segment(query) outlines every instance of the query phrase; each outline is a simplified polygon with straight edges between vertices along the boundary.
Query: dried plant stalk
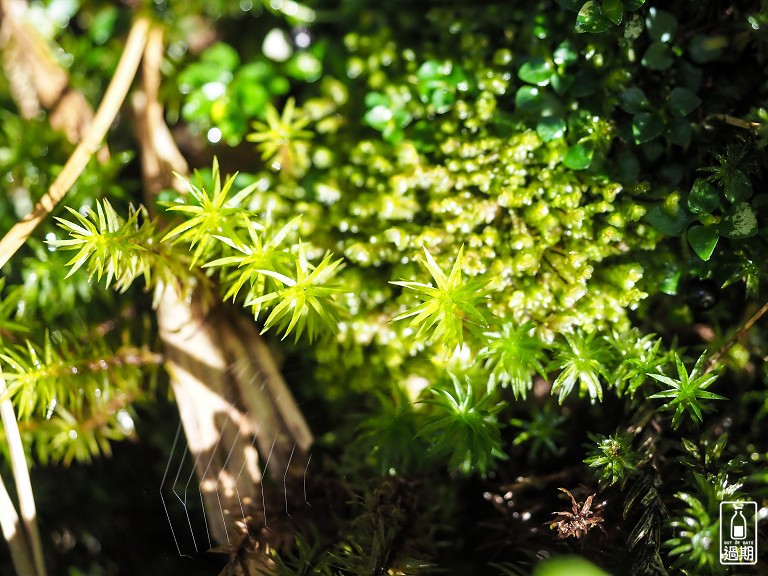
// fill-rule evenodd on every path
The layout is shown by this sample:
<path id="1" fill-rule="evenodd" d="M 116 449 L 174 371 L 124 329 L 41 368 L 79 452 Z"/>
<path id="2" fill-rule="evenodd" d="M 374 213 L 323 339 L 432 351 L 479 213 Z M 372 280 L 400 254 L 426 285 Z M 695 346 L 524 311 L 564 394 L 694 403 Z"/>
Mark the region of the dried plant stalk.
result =
<path id="1" fill-rule="evenodd" d="M 133 24 L 126 41 L 126 46 L 115 72 L 96 114 L 83 135 L 81 140 L 48 190 L 37 203 L 30 214 L 21 219 L 0 241 L 0 269 L 4 266 L 24 243 L 40 222 L 45 219 L 70 189 L 94 154 L 97 153 L 125 98 L 136 74 L 143 51 L 149 26 L 149 20 L 140 16 Z M 2 21 L 7 21 L 4 13 Z"/>
<path id="2" fill-rule="evenodd" d="M 269 455 L 269 470 L 276 470 L 287 492 L 301 485 L 313 437 L 271 354 L 259 335 L 255 323 L 239 316 L 231 306 L 223 305 L 210 309 L 199 293 L 185 299 L 168 286 L 158 303 L 157 318 L 166 354 L 166 363 L 190 451 L 196 463 L 211 533 L 220 544 L 231 545 L 251 528 L 243 521 L 242 502 L 249 503 L 247 515 L 259 510 L 265 453 Z M 171 173 L 187 174 L 188 169 L 164 121 L 157 95 L 163 51 L 162 32 L 155 28 L 150 34 L 143 61 L 142 92 L 135 94 L 133 100 L 140 147 L 144 188 L 150 206 L 152 196 L 164 188 L 180 186 Z M 291 540 L 291 535 L 272 529 L 267 546 Z"/>
<path id="3" fill-rule="evenodd" d="M 94 115 L 92 108 L 81 92 L 70 88 L 68 75 L 56 60 L 50 47 L 25 17 L 27 3 L 22 0 L 0 0 L 0 47 L 2 51 L 4 71 L 12 94 L 23 117 L 34 118 L 42 107 L 49 111 L 50 123 L 54 129 L 63 131 L 70 142 L 76 143 L 83 139 Z M 104 163 L 109 157 L 109 150 L 105 143 L 96 153 L 98 160 Z"/>
<path id="4" fill-rule="evenodd" d="M 11 398 L 5 397 L 0 403 L 0 413 L 8 442 L 13 474 L 16 486 L 22 518 L 21 523 L 4 484 L 0 478 L 0 515 L 3 534 L 10 547 L 13 562 L 17 573 L 33 576 L 46 576 L 46 570 L 43 557 L 42 546 L 38 528 L 36 508 L 24 450 Z M 0 397 L 5 396 L 7 389 L 5 380 L 0 376 Z"/>
<path id="5" fill-rule="evenodd" d="M 68 76 L 54 60 L 46 44 L 24 18 L 25 3 L 15 0 L 0 0 L 0 43 L 5 71 L 22 115 L 33 118 L 41 105 L 51 111 L 51 124 L 56 129 L 63 129 L 72 142 L 80 142 L 60 174 L 29 215 L 16 224 L 0 242 L 0 268 L 4 265 L 23 244 L 39 222 L 43 220 L 67 192 L 100 144 L 119 110 L 136 72 L 143 48 L 148 21 L 139 19 L 132 29 L 126 49 L 96 117 L 82 95 L 68 89 Z M 18 521 L 18 516 L 3 484 L 0 496 L 3 520 L 2 525 L 3 533 L 10 546 L 14 565 L 20 574 L 45 576 L 46 571 L 37 523 L 37 514 L 25 456 L 11 400 L 6 397 L 0 405 L 11 457 L 12 468 L 18 494 L 23 526 Z M 0 378 L 0 396 L 6 391 L 5 382 Z"/>

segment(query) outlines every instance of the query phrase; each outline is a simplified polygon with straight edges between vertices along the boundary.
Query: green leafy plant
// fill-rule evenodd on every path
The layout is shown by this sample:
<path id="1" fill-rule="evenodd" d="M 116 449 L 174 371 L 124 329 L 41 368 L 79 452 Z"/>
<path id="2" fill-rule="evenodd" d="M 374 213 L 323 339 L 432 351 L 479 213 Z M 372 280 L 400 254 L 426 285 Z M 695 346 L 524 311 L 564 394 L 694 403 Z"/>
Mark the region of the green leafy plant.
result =
<path id="1" fill-rule="evenodd" d="M 707 354 L 701 355 L 689 374 L 678 354 L 673 353 L 678 375 L 677 379 L 661 374 L 649 374 L 653 379 L 667 386 L 665 390 L 651 395 L 648 399 L 666 399 L 670 400 L 662 407 L 669 410 L 674 409 L 672 424 L 675 429 L 682 423 L 683 416 L 687 413 L 694 422 L 703 422 L 704 400 L 725 400 L 725 397 L 706 390 L 718 379 L 718 374 L 703 372 Z"/>
<path id="2" fill-rule="evenodd" d="M 185 95 L 181 111 L 182 117 L 196 129 L 204 133 L 210 141 L 216 143 L 222 139 L 231 146 L 239 144 L 246 133 L 249 121 L 269 113 L 269 103 L 273 97 L 286 94 L 290 87 L 289 80 L 270 61 L 263 57 L 256 61 L 242 62 L 237 50 L 230 44 L 218 42 L 203 52 L 199 60 L 186 65 L 178 74 L 179 90 Z"/>
<path id="3" fill-rule="evenodd" d="M 0 203 L 2 279 L 0 361 L 4 422 L 0 436 L 0 489 L 13 474 L 5 460 L 32 464 L 45 562 L 57 573 L 143 573 L 160 562 L 169 571 L 208 571 L 208 561 L 175 560 L 165 520 L 124 487 L 125 477 L 155 493 L 165 470 L 204 492 L 211 483 L 192 474 L 193 459 L 179 454 L 186 430 L 190 452 L 206 446 L 196 465 L 234 464 L 235 496 L 219 474 L 215 493 L 201 495 L 208 515 L 200 528 L 187 498 L 184 521 L 197 539 L 205 528 L 223 553 L 214 571 L 272 574 L 524 574 L 576 570 L 617 574 L 722 573 L 716 543 L 721 500 L 762 500 L 767 493 L 761 438 L 765 437 L 767 234 L 765 73 L 768 19 L 761 3 L 665 3 L 649 0 L 547 0 L 531 3 L 324 3 L 169 0 L 145 9 L 85 1 L 31 3 L 23 17 L 3 11 L 0 168 L 4 175 Z M 89 101 L 116 113 L 114 79 L 127 90 L 131 121 L 97 112 L 108 146 L 93 140 Z M 86 164 L 52 219 L 44 217 L 79 164 Z M 7 501 L 30 502 L 23 486 L 0 504 L 11 519 Z M 219 435 L 197 442 L 202 423 L 211 423 Z M 181 328 L 169 326 L 168 301 L 174 299 Z M 77 465 L 112 453 L 96 471 Z M 559 486 L 573 487 L 572 501 L 560 499 Z M 565 557 L 577 548 L 593 565 Z M 11 572 L 8 556 L 0 554 L 0 572 Z M 189 408 L 197 394 L 214 400 Z M 190 334 L 193 350 L 174 340 Z M 17 573 L 41 575 L 27 563 Z M 220 516 L 229 532 L 216 534 Z"/>
<path id="4" fill-rule="evenodd" d="M 512 445 L 530 444 L 530 456 L 534 459 L 547 453 L 551 455 L 557 454 L 565 438 L 565 434 L 561 427 L 567 418 L 557 412 L 555 407 L 549 403 L 540 411 L 535 412 L 530 420 L 519 418 L 510 418 L 510 424 L 518 429 Z"/>
<path id="5" fill-rule="evenodd" d="M 94 275 L 99 282 L 104 277 L 108 288 L 114 281 L 114 289 L 125 293 L 137 277 L 143 277 L 147 287 L 162 287 L 166 285 L 177 285 L 177 279 L 189 276 L 184 270 L 184 259 L 169 258 L 161 245 L 155 227 L 144 208 L 136 209 L 131 207 L 127 220 L 122 220 L 108 200 L 96 204 L 96 210 L 87 209 L 87 216 L 68 208 L 73 220 L 57 218 L 60 226 L 69 234 L 70 238 L 49 241 L 49 246 L 66 250 L 77 250 L 77 254 L 66 264 L 71 266 L 67 278 L 85 265 L 91 279 Z"/>
<path id="6" fill-rule="evenodd" d="M 682 569 L 686 573 L 724 574 L 724 568 L 719 560 L 719 552 L 717 548 L 719 524 L 716 518 L 713 518 L 703 504 L 697 498 L 685 493 L 679 493 L 675 496 L 686 505 L 682 516 L 670 521 L 670 525 L 678 534 L 666 543 L 670 548 L 669 555 L 678 557 L 674 565 L 678 569 Z"/>
<path id="7" fill-rule="evenodd" d="M 516 397 L 525 398 L 527 393 L 533 386 L 533 374 L 537 373 L 546 379 L 544 364 L 546 354 L 542 341 L 532 334 L 535 328 L 533 323 L 527 322 L 517 326 L 510 321 L 502 325 L 500 331 L 483 334 L 488 338 L 488 345 L 479 352 L 479 357 L 486 360 L 485 367 L 491 370 L 492 377 L 504 386 L 510 385 Z"/>
<path id="8" fill-rule="evenodd" d="M 186 220 L 165 234 L 161 241 L 173 240 L 173 243 L 184 243 L 195 248 L 190 266 L 194 266 L 201 256 L 215 239 L 215 236 L 232 239 L 238 237 L 233 224 L 240 224 L 241 216 L 248 216 L 241 206 L 253 192 L 256 185 L 247 186 L 230 199 L 229 194 L 235 181 L 235 176 L 228 177 L 222 187 L 218 159 L 214 158 L 212 170 L 213 190 L 209 193 L 202 185 L 196 186 L 182 176 L 176 175 L 186 186 L 191 202 L 183 204 L 179 203 L 168 206 L 168 211 L 181 213 L 186 216 Z"/>
<path id="9" fill-rule="evenodd" d="M 463 383 L 454 374 L 449 374 L 453 385 L 451 389 L 445 388 L 431 388 L 433 398 L 421 401 L 432 408 L 428 421 L 419 431 L 417 435 L 430 440 L 433 453 L 450 453 L 449 466 L 454 469 L 460 469 L 466 472 L 476 471 L 483 476 L 493 468 L 494 460 L 504 456 L 501 447 L 500 426 L 495 415 L 505 406 L 498 402 L 489 394 L 478 394 L 471 381 L 467 380 Z"/>
<path id="10" fill-rule="evenodd" d="M 264 332 L 274 325 L 279 326 L 285 337 L 295 330 L 296 342 L 306 328 L 310 342 L 318 335 L 318 326 L 323 325 L 331 331 L 335 331 L 340 320 L 340 316 L 338 306 L 332 296 L 345 290 L 330 283 L 342 263 L 342 259 L 332 260 L 332 254 L 326 254 L 322 261 L 314 267 L 309 264 L 304 251 L 300 249 L 296 265 L 294 277 L 289 277 L 281 273 L 270 270 L 262 270 L 263 274 L 276 280 L 283 285 L 280 289 L 246 301 L 245 305 L 259 309 L 262 305 L 278 301 L 265 321 Z"/>
<path id="11" fill-rule="evenodd" d="M 550 369 L 558 368 L 562 370 L 552 383 L 552 393 L 558 393 L 561 404 L 570 394 L 574 392 L 577 384 L 579 395 L 587 394 L 592 402 L 596 400 L 602 400 L 603 394 L 602 386 L 600 379 L 606 377 L 605 363 L 608 357 L 607 344 L 594 333 L 585 335 L 581 334 L 564 335 L 565 343 L 559 343 L 554 357 L 550 365 Z"/>
<path id="12" fill-rule="evenodd" d="M 249 141 L 256 142 L 263 161 L 269 163 L 274 170 L 286 175 L 300 177 L 305 173 L 308 166 L 308 161 L 307 141 L 312 138 L 312 132 L 305 129 L 312 118 L 296 110 L 294 99 L 290 98 L 286 103 L 281 114 L 271 105 L 266 108 L 266 123 L 258 122 L 253 124 L 254 131 L 245 138 Z"/>
<path id="13" fill-rule="evenodd" d="M 480 307 L 486 298 L 482 290 L 487 281 L 483 279 L 477 279 L 467 282 L 462 278 L 463 247 L 460 247 L 448 276 L 442 271 L 428 250 L 424 248 L 425 260 L 424 264 L 436 285 L 410 281 L 395 281 L 391 283 L 417 292 L 419 297 L 423 302 L 417 306 L 395 317 L 395 321 L 411 318 L 411 324 L 418 327 L 417 338 L 423 338 L 432 329 L 429 339 L 436 344 L 443 344 L 450 349 L 463 344 L 465 331 L 472 333 L 479 333 L 487 326 L 486 315 Z"/>
<path id="14" fill-rule="evenodd" d="M 636 469 L 636 464 L 639 458 L 632 448 L 632 437 L 625 432 L 619 431 L 609 436 L 592 435 L 591 440 L 597 445 L 583 462 L 594 468 L 602 481 L 610 485 L 619 482 L 623 484 Z"/>
<path id="15" fill-rule="evenodd" d="M 619 393 L 628 393 L 632 398 L 636 393 L 647 381 L 648 376 L 652 373 L 658 373 L 671 359 L 670 353 L 663 351 L 661 338 L 657 338 L 655 334 L 641 335 L 638 331 L 633 330 L 627 333 L 613 334 L 606 341 L 616 350 L 621 360 L 613 374 L 614 385 Z"/>

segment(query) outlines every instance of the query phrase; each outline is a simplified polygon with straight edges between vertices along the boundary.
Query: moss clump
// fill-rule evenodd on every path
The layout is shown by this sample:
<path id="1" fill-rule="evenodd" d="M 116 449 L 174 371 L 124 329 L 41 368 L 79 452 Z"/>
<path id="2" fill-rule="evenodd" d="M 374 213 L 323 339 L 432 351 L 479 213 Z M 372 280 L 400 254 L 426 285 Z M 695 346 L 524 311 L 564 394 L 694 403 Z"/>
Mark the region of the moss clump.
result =
<path id="1" fill-rule="evenodd" d="M 157 201 L 140 195 L 138 163 L 119 151 L 105 164 L 92 163 L 56 221 L 45 222 L 8 267 L 0 315 L 0 361 L 28 446 L 40 462 L 88 460 L 135 433 L 124 424 L 159 410 L 135 411 L 136 402 L 156 398 L 165 385 L 153 310 L 167 288 L 186 298 L 199 293 L 201 308 L 218 319 L 220 301 L 234 301 L 267 337 L 318 436 L 308 494 L 315 513 L 297 526 L 293 546 L 284 537 L 277 549 L 259 548 L 269 526 L 258 514 L 237 521 L 241 537 L 230 551 L 230 565 L 267 555 L 279 574 L 419 574 L 441 569 L 457 574 L 552 574 L 543 556 L 576 552 L 616 574 L 725 573 L 714 543 L 721 500 L 760 500 L 766 496 L 766 338 L 758 329 L 768 274 L 765 180 L 766 112 L 767 13 L 763 3 L 700 3 L 694 8 L 634 0 L 557 0 L 472 6 L 455 3 L 397 4 L 272 2 L 256 9 L 243 2 L 191 2 L 153 4 L 154 23 L 167 37 L 159 104 L 197 175 L 179 177 L 184 191 L 164 190 Z M 0 87 L 8 145 L 0 149 L 0 163 L 14 184 L 0 199 L 0 220 L 9 228 L 32 202 L 35 183 L 49 184 L 72 147 L 39 116 L 26 120 L 14 111 L 12 79 Z M 109 79 L 123 25 L 133 17 L 131 9 L 85 2 L 79 9 L 79 28 L 50 33 L 73 56 L 73 87 L 98 95 Z M 109 144 L 117 151 L 147 144 L 122 123 Z M 265 485 L 288 483 L 288 471 L 265 471 Z"/>

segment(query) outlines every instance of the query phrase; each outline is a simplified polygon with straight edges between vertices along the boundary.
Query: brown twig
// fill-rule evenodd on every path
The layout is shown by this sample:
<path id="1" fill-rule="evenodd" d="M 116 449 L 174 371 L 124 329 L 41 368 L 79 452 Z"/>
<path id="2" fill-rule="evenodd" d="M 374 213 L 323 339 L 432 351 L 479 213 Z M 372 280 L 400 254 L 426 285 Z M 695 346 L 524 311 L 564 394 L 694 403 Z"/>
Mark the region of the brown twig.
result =
<path id="1" fill-rule="evenodd" d="M 166 288 L 157 303 L 158 329 L 165 348 L 166 367 L 185 432 L 190 453 L 194 456 L 210 534 L 230 555 L 229 574 L 269 573 L 275 568 L 265 549 L 289 544 L 294 539 L 289 523 L 272 522 L 267 526 L 267 509 L 275 505 L 264 497 L 263 474 L 272 474 L 279 483 L 281 474 L 286 502 L 291 491 L 299 490 L 308 465 L 308 453 L 313 440 L 312 434 L 272 355 L 260 337 L 255 323 L 227 310 L 227 305 L 212 309 L 212 299 L 201 293 L 200 285 L 187 299 L 171 288 Z M 153 196 L 164 188 L 173 187 L 185 192 L 174 172 L 185 176 L 189 169 L 166 124 L 158 95 L 164 46 L 161 28 L 154 28 L 149 34 L 142 63 L 142 86 L 132 97 L 146 203 L 151 208 Z M 263 535 L 256 547 L 252 536 L 257 533 Z M 242 534 L 231 541 L 230 535 Z"/>
<path id="2" fill-rule="evenodd" d="M 15 225 L 0 241 L 0 268 L 5 265 L 25 242 L 36 227 L 53 209 L 69 190 L 99 147 L 118 112 L 136 75 L 149 28 L 149 21 L 145 18 L 138 18 L 134 24 L 129 34 L 126 46 L 115 73 L 92 123 L 60 173 L 31 212 Z M 18 425 L 10 398 L 6 398 L 0 406 L 7 439 L 9 446 L 24 530 L 19 530 L 18 517 L 9 498 L 2 497 L 4 511 L 3 532 L 11 547 L 13 560 L 20 573 L 41 576 L 46 574 L 36 516 L 35 504 L 25 456 L 19 433 Z M 17 521 L 4 522 L 11 510 Z M 0 392 L 5 392 L 5 381 L 0 379 Z M 8 496 L 3 484 L 3 496 Z"/>
<path id="3" fill-rule="evenodd" d="M 756 122 L 752 122 L 746 121 L 728 114 L 712 114 L 711 117 L 724 122 L 727 124 L 740 128 L 750 130 L 754 130 L 759 128 L 760 124 Z"/>
<path id="4" fill-rule="evenodd" d="M 722 356 L 746 334 L 762 316 L 768 312 L 768 300 L 756 313 L 752 315 L 738 331 L 709 359 L 705 372 L 711 372 Z"/>
<path id="5" fill-rule="evenodd" d="M 112 79 L 91 125 L 63 168 L 46 193 L 37 203 L 30 214 L 21 219 L 0 241 L 0 269 L 6 264 L 26 241 L 39 223 L 50 213 L 66 194 L 82 172 L 93 154 L 97 152 L 108 130 L 112 124 L 124 100 L 136 74 L 144 49 L 149 28 L 149 19 L 141 17 L 134 22 L 127 39 L 125 48 Z"/>

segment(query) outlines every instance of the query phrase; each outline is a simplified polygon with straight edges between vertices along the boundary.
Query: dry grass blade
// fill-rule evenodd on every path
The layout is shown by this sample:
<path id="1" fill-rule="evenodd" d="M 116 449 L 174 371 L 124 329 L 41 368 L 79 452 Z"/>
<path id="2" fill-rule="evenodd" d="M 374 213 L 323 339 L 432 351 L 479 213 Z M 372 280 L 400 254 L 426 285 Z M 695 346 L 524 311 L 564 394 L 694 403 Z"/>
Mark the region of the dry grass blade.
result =
<path id="1" fill-rule="evenodd" d="M 6 397 L 0 403 L 0 413 L 8 442 L 13 474 L 16 486 L 22 515 L 23 529 L 19 522 L 18 516 L 4 485 L 0 479 L 0 517 L 2 517 L 2 528 L 4 536 L 10 547 L 14 565 L 18 573 L 33 576 L 45 576 L 46 572 L 37 522 L 36 508 L 24 451 L 11 399 Z M 7 389 L 4 378 L 0 377 L 0 396 L 4 396 Z"/>
<path id="2" fill-rule="evenodd" d="M 12 562 L 18 574 L 24 574 L 35 575 L 35 565 L 32 557 L 30 545 L 25 533 L 22 529 L 18 515 L 2 478 L 0 476 L 0 527 L 9 547 L 11 556 Z"/>
<path id="3" fill-rule="evenodd" d="M 241 317 L 227 306 L 212 308 L 198 292 L 189 300 L 182 299 L 173 289 L 167 288 L 159 302 L 157 311 L 160 334 L 165 346 L 168 371 L 190 451 L 195 461 L 211 533 L 220 544 L 232 547 L 233 570 L 249 573 L 265 569 L 264 558 L 242 553 L 256 544 L 251 539 L 251 524 L 242 517 L 242 502 L 250 502 L 248 514 L 259 522 L 266 510 L 259 510 L 255 503 L 262 502 L 260 461 L 264 465 L 263 454 L 269 454 L 268 465 L 282 475 L 286 490 L 301 491 L 312 435 L 272 356 L 262 340 L 254 323 Z M 142 91 L 133 96 L 145 192 L 149 197 L 164 188 L 178 186 L 179 182 L 171 173 L 187 174 L 188 168 L 165 123 L 157 96 L 163 52 L 162 31 L 152 30 L 148 39 L 142 71 Z M 269 537 L 259 545 L 272 546 L 291 541 L 293 534 L 270 526 Z"/>
<path id="4" fill-rule="evenodd" d="M 37 115 L 41 106 L 49 111 L 50 122 L 52 127 L 65 133 L 70 142 L 77 143 L 84 137 L 87 129 L 93 119 L 93 111 L 83 94 L 69 86 L 68 75 L 55 58 L 51 48 L 25 16 L 26 4 L 23 0 L 0 0 L 1 25 L 0 32 L 3 66 L 10 90 L 22 116 L 29 119 Z M 97 153 L 99 161 L 104 162 L 109 158 L 109 150 L 105 144 Z"/>
<path id="5" fill-rule="evenodd" d="M 21 112 L 28 117 L 33 116 L 41 105 L 51 110 L 51 122 L 54 128 L 63 128 L 72 142 L 84 136 L 59 176 L 31 213 L 9 231 L 0 243 L 0 268 L 4 265 L 23 244 L 39 222 L 47 215 L 70 188 L 102 141 L 126 95 L 138 67 L 148 24 L 144 19 L 136 22 L 129 38 L 129 43 L 95 120 L 89 106 L 82 95 L 69 91 L 67 76 L 57 65 L 42 41 L 23 18 L 24 3 L 13 0 L 3 0 L 0 4 L 2 17 L 3 61 Z M 11 400 L 6 398 L 0 406 L 3 424 L 6 430 L 24 530 L 19 530 L 18 517 L 9 498 L 3 498 L 4 517 L 3 532 L 11 547 L 14 563 L 19 573 L 45 576 L 46 572 L 38 528 L 35 503 L 25 456 Z M 5 392 L 5 383 L 0 378 L 0 393 Z M 8 496 L 3 484 L 3 494 Z"/>
<path id="6" fill-rule="evenodd" d="M 142 17 L 135 21 L 128 36 L 125 49 L 118 64 L 115 74 L 110 83 L 93 121 L 82 139 L 49 189 L 38 202 L 30 213 L 17 223 L 0 241 L 0 269 L 5 265 L 25 242 L 36 227 L 55 207 L 66 194 L 77 179 L 91 158 L 98 150 L 109 128 L 112 124 L 124 100 L 136 74 L 143 52 L 149 28 L 149 20 Z"/>

